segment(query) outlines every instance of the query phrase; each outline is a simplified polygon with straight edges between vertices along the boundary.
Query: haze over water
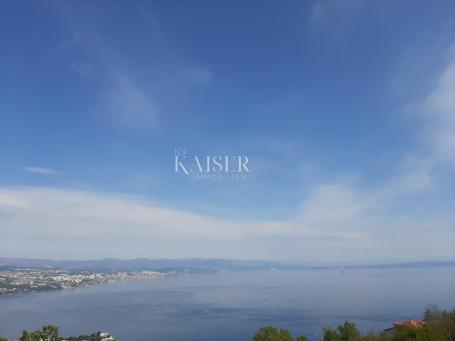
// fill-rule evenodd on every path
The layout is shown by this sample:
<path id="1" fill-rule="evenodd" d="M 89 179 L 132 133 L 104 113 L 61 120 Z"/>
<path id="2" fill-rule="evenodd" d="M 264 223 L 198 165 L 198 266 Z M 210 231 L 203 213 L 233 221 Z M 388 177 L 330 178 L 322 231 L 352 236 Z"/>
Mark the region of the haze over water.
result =
<path id="1" fill-rule="evenodd" d="M 426 305 L 435 304 L 440 308 L 450 309 L 455 308 L 455 268 L 451 267 L 438 268 L 347 270 L 343 273 L 337 270 L 245 271 L 172 276 L 152 280 L 120 282 L 96 287 L 4 297 L 0 298 L 0 334 L 11 338 L 18 337 L 22 329 L 34 329 L 46 324 L 60 325 L 62 335 L 68 336 L 95 332 L 99 330 L 111 332 L 121 341 L 234 340 L 250 340 L 254 331 L 261 326 L 270 324 L 291 329 L 297 335 L 304 334 L 315 340 L 320 340 L 322 327 L 335 326 L 347 320 L 354 321 L 362 331 L 380 331 L 388 327 L 397 319 L 420 318 Z"/>

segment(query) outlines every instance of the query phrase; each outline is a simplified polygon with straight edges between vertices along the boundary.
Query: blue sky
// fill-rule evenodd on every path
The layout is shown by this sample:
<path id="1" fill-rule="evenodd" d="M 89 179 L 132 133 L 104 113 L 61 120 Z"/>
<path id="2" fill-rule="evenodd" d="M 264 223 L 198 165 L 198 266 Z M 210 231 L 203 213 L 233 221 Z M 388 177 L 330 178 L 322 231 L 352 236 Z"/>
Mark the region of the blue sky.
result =
<path id="1" fill-rule="evenodd" d="M 0 246 L 3 256 L 63 258 L 142 257 L 215 257 L 360 262 L 455 258 L 454 172 L 455 152 L 455 3 L 442 1 L 289 1 L 285 3 L 256 1 L 116 1 L 39 1 L 31 3 L 4 2 L 0 6 L 1 77 L 0 82 Z M 250 171 L 245 181 L 197 181 L 174 171 L 174 147 L 185 147 L 191 155 L 247 155 Z"/>

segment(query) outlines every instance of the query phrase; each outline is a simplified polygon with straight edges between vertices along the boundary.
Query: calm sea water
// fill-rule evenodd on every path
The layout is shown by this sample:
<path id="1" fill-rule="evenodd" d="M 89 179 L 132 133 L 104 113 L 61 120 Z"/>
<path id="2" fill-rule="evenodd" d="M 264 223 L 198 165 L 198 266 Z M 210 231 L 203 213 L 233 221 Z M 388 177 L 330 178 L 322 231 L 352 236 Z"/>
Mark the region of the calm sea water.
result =
<path id="1" fill-rule="evenodd" d="M 354 321 L 362 331 L 379 331 L 390 326 L 395 319 L 420 318 L 426 305 L 435 304 L 442 308 L 455 308 L 455 268 L 415 269 L 347 270 L 344 274 L 336 270 L 262 271 L 233 272 L 172 276 L 151 280 L 122 282 L 95 287 L 6 297 L 0 297 L 0 334 L 10 338 L 17 337 L 22 329 L 35 329 L 46 324 L 56 324 L 60 326 L 63 335 L 77 335 L 101 330 L 111 332 L 122 341 L 191 341 L 214 340 L 218 341 L 249 340 L 256 329 L 261 326 L 270 324 L 291 329 L 296 334 L 304 334 L 315 340 L 320 340 L 322 327 L 338 325 L 346 320 Z"/>

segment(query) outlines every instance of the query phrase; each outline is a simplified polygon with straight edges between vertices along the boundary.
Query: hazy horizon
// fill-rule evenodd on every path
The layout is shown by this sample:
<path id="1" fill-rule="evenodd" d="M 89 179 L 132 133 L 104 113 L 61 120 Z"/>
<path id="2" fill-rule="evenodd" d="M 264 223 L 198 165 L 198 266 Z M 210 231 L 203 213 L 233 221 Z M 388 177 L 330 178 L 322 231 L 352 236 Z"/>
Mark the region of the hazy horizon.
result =
<path id="1" fill-rule="evenodd" d="M 359 261 L 344 262 L 336 261 L 319 261 L 308 262 L 303 260 L 291 259 L 287 260 L 271 259 L 262 259 L 220 258 L 204 258 L 198 257 L 176 258 L 146 258 L 142 257 L 128 258 L 75 258 L 45 258 L 11 257 L 0 255 L 0 261 L 5 259 L 18 260 L 46 261 L 57 262 L 87 262 L 112 261 L 136 261 L 140 260 L 151 261 L 208 261 L 256 262 L 275 263 L 285 265 L 292 265 L 313 267 L 324 266 L 362 266 L 387 265 L 426 264 L 436 263 L 438 264 L 455 262 L 455 259 L 401 259 L 385 261 L 380 260 L 367 262 L 359 260 Z"/>

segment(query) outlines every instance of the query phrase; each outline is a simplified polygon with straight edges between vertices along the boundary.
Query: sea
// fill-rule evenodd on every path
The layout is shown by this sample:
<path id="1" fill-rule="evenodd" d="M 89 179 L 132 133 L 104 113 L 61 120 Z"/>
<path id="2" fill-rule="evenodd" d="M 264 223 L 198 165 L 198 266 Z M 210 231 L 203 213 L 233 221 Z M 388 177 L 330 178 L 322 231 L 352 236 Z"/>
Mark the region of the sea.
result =
<path id="1" fill-rule="evenodd" d="M 146 280 L 126 281 L 92 287 L 0 297 L 0 335 L 16 340 L 23 329 L 33 330 L 48 324 L 58 325 L 63 336 L 87 334 L 99 331 L 112 333 L 119 341 L 195 341 L 212 340 L 221 341 L 252 340 L 253 333 L 261 327 L 268 325 L 290 329 L 295 336 L 304 335 L 315 341 L 322 340 L 322 328 L 335 327 L 347 320 L 354 322 L 362 332 L 379 332 L 392 326 L 394 321 L 412 318 L 422 318 L 424 309 L 429 306 L 436 306 L 442 309 L 455 309 L 455 267 L 426 268 L 378 269 L 325 269 L 238 271 L 172 275 Z"/>

